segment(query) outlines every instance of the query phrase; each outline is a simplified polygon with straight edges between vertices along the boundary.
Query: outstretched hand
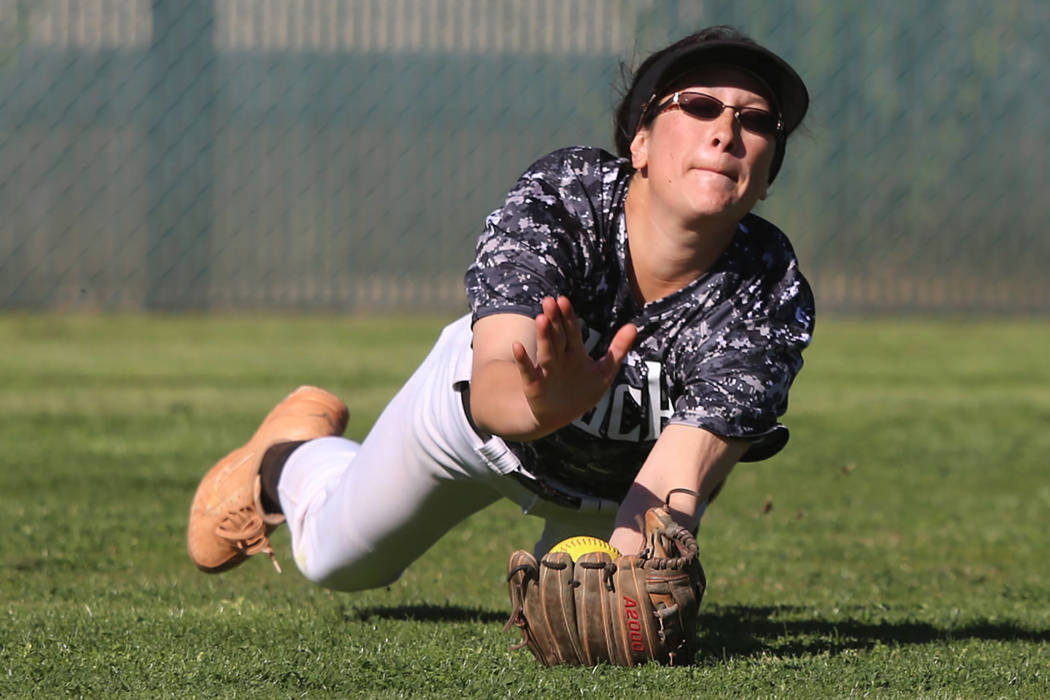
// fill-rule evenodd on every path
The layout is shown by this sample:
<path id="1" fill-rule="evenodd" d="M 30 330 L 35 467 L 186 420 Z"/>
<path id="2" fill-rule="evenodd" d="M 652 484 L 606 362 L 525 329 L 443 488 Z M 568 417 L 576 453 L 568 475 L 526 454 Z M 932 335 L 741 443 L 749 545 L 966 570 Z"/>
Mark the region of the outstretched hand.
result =
<path id="1" fill-rule="evenodd" d="M 524 346 L 518 341 L 513 344 L 513 356 L 521 377 L 525 396 L 538 425 L 556 428 L 566 425 L 594 406 L 611 385 L 628 351 L 636 339 L 637 329 L 633 324 L 626 324 L 616 332 L 605 355 L 596 360 L 591 358 L 584 347 L 579 321 L 568 298 L 561 296 L 556 300 L 547 296 L 542 303 L 543 313 L 535 318 L 537 348 L 535 363 L 529 356 Z"/>

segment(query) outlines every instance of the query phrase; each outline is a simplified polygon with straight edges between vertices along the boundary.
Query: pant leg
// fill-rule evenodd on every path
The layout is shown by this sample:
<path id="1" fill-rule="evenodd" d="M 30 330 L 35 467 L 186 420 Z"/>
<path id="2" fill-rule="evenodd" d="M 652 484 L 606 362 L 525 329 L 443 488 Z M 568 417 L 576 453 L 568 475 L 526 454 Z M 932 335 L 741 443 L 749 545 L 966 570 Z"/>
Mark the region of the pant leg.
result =
<path id="1" fill-rule="evenodd" d="M 287 516 L 296 564 L 306 578 L 332 589 L 350 591 L 385 586 L 399 578 L 402 572 L 452 527 L 500 497 L 486 484 L 429 473 L 401 449 L 376 451 L 341 437 L 312 440 L 295 451 L 287 464 L 280 483 L 281 505 Z"/>
<path id="2" fill-rule="evenodd" d="M 508 497 L 526 513 L 546 520 L 544 533 L 534 550 L 542 554 L 562 539 L 579 534 L 609 539 L 616 515 L 607 502 L 600 510 L 573 510 L 541 500 L 506 473 L 521 466 L 498 437 L 485 441 L 475 433 L 466 418 L 457 385 L 469 379 L 471 333 L 467 316 L 447 327 L 428 357 L 386 408 L 361 445 L 342 438 L 324 438 L 304 444 L 289 457 L 278 485 L 281 507 L 287 519 L 297 566 L 308 579 L 337 590 L 360 590 L 388 585 L 453 526 L 502 497 Z"/>
<path id="3" fill-rule="evenodd" d="M 466 421 L 460 396 L 454 386 L 469 365 L 469 319 L 462 319 L 445 330 L 429 356 L 383 412 L 361 445 L 342 438 L 324 438 L 306 443 L 289 457 L 278 485 L 281 507 L 288 521 L 296 563 L 306 578 L 336 590 L 359 590 L 387 585 L 398 578 L 402 571 L 452 527 L 500 497 L 493 483 L 501 477 L 478 457 L 474 444 L 478 439 Z"/>

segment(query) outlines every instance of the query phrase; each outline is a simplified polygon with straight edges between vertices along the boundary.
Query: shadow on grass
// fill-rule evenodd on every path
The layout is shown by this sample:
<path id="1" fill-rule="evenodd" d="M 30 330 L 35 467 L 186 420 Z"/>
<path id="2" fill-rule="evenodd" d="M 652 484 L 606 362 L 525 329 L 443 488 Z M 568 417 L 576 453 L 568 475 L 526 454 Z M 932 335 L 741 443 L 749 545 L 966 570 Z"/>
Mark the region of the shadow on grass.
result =
<path id="1" fill-rule="evenodd" d="M 417 604 L 398 606 L 379 606 L 355 608 L 348 608 L 344 613 L 346 620 L 367 621 L 373 618 L 406 621 L 437 622 L 477 622 L 490 623 L 494 622 L 505 623 L 509 615 L 509 611 L 495 611 L 452 605 Z"/>
<path id="2" fill-rule="evenodd" d="M 827 652 L 834 654 L 849 650 L 864 650 L 880 645 L 908 645 L 967 640 L 1050 642 L 1050 630 L 1031 630 L 1009 622 L 978 622 L 957 626 L 944 627 L 922 622 L 864 622 L 848 619 L 837 621 L 797 618 L 806 609 L 790 606 L 728 606 L 701 613 L 699 622 L 700 634 L 698 659 L 726 659 L 773 654 L 779 656 L 804 656 Z"/>
<path id="3" fill-rule="evenodd" d="M 944 627 L 922 622 L 865 622 L 848 619 L 837 621 L 799 618 L 807 609 L 793 606 L 727 606 L 704 611 L 699 618 L 700 636 L 696 661 L 700 663 L 718 663 L 723 660 L 761 656 L 767 654 L 783 657 L 800 657 L 826 653 L 836 654 L 849 650 L 866 650 L 879 645 L 917 645 L 958 640 L 1019 641 L 1050 643 L 1050 630 L 1031 630 L 1009 622 L 977 622 L 964 625 Z M 380 606 L 344 609 L 346 620 L 365 621 L 375 619 L 443 623 L 448 622 L 505 623 L 509 612 L 453 605 L 414 604 L 398 606 Z"/>

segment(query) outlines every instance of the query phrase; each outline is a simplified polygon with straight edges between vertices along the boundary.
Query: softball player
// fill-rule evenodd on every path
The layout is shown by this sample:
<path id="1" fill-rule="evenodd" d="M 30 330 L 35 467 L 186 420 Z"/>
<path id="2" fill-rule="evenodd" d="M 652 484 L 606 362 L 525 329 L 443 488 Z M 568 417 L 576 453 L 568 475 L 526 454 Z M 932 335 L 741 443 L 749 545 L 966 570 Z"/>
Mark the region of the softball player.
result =
<path id="1" fill-rule="evenodd" d="M 537 552 L 570 535 L 598 535 L 626 554 L 642 548 L 642 513 L 669 497 L 675 519 L 695 531 L 704 510 L 737 462 L 766 459 L 784 447 L 789 433 L 779 422 L 813 328 L 813 297 L 786 236 L 750 211 L 766 193 L 783 161 L 787 137 L 800 124 L 809 102 L 803 81 L 783 60 L 732 29 L 717 26 L 687 37 L 643 61 L 616 113 L 617 157 L 597 148 L 567 148 L 542 158 L 526 170 L 500 207 L 488 217 L 465 281 L 471 313 L 445 328 L 430 354 L 391 402 L 361 444 L 345 439 L 346 408 L 338 398 L 316 387 L 301 387 L 273 410 L 250 441 L 220 461 L 202 480 L 191 509 L 188 537 L 189 555 L 202 571 L 223 571 L 262 551 L 273 557 L 267 535 L 284 521 L 290 529 L 295 562 L 306 577 L 332 589 L 359 590 L 388 584 L 450 528 L 501 497 L 546 521 Z"/>

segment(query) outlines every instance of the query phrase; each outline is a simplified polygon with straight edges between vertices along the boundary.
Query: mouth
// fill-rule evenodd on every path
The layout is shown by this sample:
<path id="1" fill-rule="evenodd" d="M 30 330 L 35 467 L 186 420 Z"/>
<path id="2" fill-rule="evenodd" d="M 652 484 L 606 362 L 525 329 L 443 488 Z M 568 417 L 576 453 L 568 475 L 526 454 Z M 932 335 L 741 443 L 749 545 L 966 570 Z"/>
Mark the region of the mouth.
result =
<path id="1" fill-rule="evenodd" d="M 734 173 L 716 168 L 710 167 L 698 167 L 697 170 L 704 172 L 708 172 L 720 175 L 734 182 L 738 181 L 738 176 Z"/>

